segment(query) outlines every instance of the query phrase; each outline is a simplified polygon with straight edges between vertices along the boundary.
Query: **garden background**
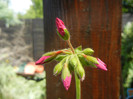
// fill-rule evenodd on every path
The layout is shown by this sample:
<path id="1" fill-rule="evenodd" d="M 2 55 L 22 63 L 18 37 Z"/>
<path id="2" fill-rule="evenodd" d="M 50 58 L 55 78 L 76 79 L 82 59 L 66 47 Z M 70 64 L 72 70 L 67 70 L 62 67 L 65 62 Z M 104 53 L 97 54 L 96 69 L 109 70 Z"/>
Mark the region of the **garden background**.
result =
<path id="1" fill-rule="evenodd" d="M 45 71 L 43 72 L 43 76 L 41 80 L 39 81 L 35 79 L 39 76 L 38 75 L 31 79 L 31 78 L 26 77 L 26 80 L 22 75 L 20 76 L 16 75 L 16 71 L 22 66 L 25 65 L 30 62 L 36 61 L 43 54 L 45 49 L 48 50 L 44 47 L 47 45 L 48 47 L 49 43 L 45 45 L 45 40 L 43 20 L 43 1 L 41 0 L 31 0 L 32 4 L 25 14 L 21 13 L 16 13 L 12 10 L 9 8 L 10 2 L 10 0 L 0 0 L 0 32 L 0 86 L 0 99 L 44 99 L 46 96 L 46 86 Z M 133 14 L 132 16 L 133 10 L 133 1 L 131 0 L 123 0 L 121 6 L 122 4 L 122 11 L 121 40 L 121 68 L 122 70 L 121 75 L 119 97 L 123 98 L 127 97 L 127 88 L 132 88 L 133 86 L 133 32 Z M 44 13 L 45 15 L 45 10 Z"/>

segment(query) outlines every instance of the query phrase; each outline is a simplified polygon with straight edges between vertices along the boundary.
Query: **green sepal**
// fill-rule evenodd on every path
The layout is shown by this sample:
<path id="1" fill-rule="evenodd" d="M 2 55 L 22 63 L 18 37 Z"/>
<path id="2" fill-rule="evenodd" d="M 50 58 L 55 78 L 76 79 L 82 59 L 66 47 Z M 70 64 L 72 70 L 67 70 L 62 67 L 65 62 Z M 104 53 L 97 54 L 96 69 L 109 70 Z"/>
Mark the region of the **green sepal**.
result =
<path id="1" fill-rule="evenodd" d="M 65 62 L 63 68 L 61 76 L 62 80 L 66 80 L 65 79 L 67 76 L 69 77 L 71 74 L 68 66 L 68 62 Z"/>
<path id="2" fill-rule="evenodd" d="M 66 60 L 66 58 L 63 59 L 55 66 L 53 70 L 53 74 L 56 75 L 60 74 L 61 70 L 62 71 L 64 63 Z"/>
<path id="3" fill-rule="evenodd" d="M 43 56 L 51 56 L 45 60 L 45 62 L 49 62 L 53 60 L 59 55 L 63 52 L 60 50 L 59 49 L 60 53 L 57 52 L 59 51 L 56 51 L 48 52 L 42 55 Z"/>
<path id="4" fill-rule="evenodd" d="M 87 56 L 84 58 L 88 59 L 86 60 L 93 64 L 98 64 L 98 62 L 96 58 L 91 56 Z"/>
<path id="5" fill-rule="evenodd" d="M 76 67 L 78 62 L 76 54 L 72 55 L 71 55 L 69 63 L 71 64 L 72 68 L 75 68 Z"/>
<path id="6" fill-rule="evenodd" d="M 58 55 L 55 59 L 56 61 L 60 61 L 69 55 Z"/>
<path id="7" fill-rule="evenodd" d="M 94 52 L 94 50 L 90 48 L 87 48 L 83 50 L 83 53 L 87 55 L 92 55 Z"/>
<path id="8" fill-rule="evenodd" d="M 76 54 L 77 53 L 82 51 L 82 46 L 81 45 L 79 46 L 76 48 L 75 49 Z"/>
<path id="9" fill-rule="evenodd" d="M 68 55 L 72 54 L 72 52 L 70 48 L 66 49 L 64 49 L 61 51 L 65 54 L 69 54 Z"/>
<path id="10" fill-rule="evenodd" d="M 85 57 L 82 57 L 84 56 L 79 54 L 78 56 L 80 61 L 83 66 L 87 66 L 97 68 L 94 64 L 89 61 L 87 61 Z"/>
<path id="11" fill-rule="evenodd" d="M 85 71 L 83 67 L 80 62 L 81 61 L 79 61 L 75 69 L 75 71 L 79 79 L 81 79 L 82 82 L 85 78 Z"/>
<path id="12" fill-rule="evenodd" d="M 64 37 L 65 39 L 63 40 L 68 40 L 70 38 L 70 34 L 68 30 L 66 29 L 64 29 L 65 34 Z"/>
<path id="13" fill-rule="evenodd" d="M 68 40 L 70 37 L 70 35 L 67 29 L 64 29 L 64 31 L 65 32 L 64 36 L 61 35 L 58 31 L 57 29 L 57 34 L 64 40 Z"/>
<path id="14" fill-rule="evenodd" d="M 83 66 L 89 66 L 90 65 L 88 61 L 81 55 L 78 55 L 80 61 Z"/>
<path id="15" fill-rule="evenodd" d="M 42 56 L 52 56 L 56 54 L 56 51 L 51 51 L 53 52 L 48 52 L 43 54 Z"/>

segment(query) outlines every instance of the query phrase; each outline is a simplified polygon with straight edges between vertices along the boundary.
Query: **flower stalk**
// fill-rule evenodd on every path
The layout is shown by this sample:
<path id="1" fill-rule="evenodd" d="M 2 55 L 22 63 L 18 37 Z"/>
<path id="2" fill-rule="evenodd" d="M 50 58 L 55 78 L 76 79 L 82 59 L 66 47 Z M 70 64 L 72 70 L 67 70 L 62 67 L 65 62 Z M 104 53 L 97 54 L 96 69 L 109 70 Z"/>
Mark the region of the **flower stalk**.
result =
<path id="1" fill-rule="evenodd" d="M 75 79 L 75 83 L 76 87 L 75 85 L 76 89 L 76 99 L 81 99 L 81 89 L 80 80 L 77 75 L 76 72 L 77 71 L 74 71 Z M 73 53 L 74 55 L 75 53 L 74 49 L 70 41 L 70 39 L 69 39 L 66 41 L 69 46 L 71 49 Z"/>
<path id="2" fill-rule="evenodd" d="M 93 57 L 92 55 L 94 52 L 94 50 L 90 48 L 87 48 L 82 50 L 82 46 L 80 46 L 74 49 L 70 41 L 70 36 L 69 32 L 64 24 L 64 22 L 58 18 L 56 18 L 57 33 L 60 37 L 63 40 L 67 42 L 67 43 L 70 48 L 66 49 L 64 49 L 56 51 L 48 52 L 42 55 L 42 56 L 37 62 L 36 60 L 36 65 L 44 64 L 50 62 L 54 60 L 60 62 L 54 67 L 53 72 L 53 74 L 56 76 L 60 74 L 61 74 L 61 78 L 64 86 L 67 91 L 70 87 L 72 76 L 72 72 L 74 72 L 75 77 L 76 95 L 76 99 L 81 99 L 81 84 L 80 84 L 85 78 L 85 72 L 84 68 L 85 66 L 90 67 L 97 68 L 102 70 L 107 71 L 107 67 L 105 63 L 98 58 Z"/>
<path id="3" fill-rule="evenodd" d="M 66 41 L 69 46 L 71 49 L 73 53 L 74 55 L 75 53 L 74 49 L 70 41 L 70 39 L 69 39 Z"/>
<path id="4" fill-rule="evenodd" d="M 81 90 L 80 79 L 78 79 L 76 72 L 74 72 L 75 76 L 76 89 L 76 99 L 81 99 Z"/>

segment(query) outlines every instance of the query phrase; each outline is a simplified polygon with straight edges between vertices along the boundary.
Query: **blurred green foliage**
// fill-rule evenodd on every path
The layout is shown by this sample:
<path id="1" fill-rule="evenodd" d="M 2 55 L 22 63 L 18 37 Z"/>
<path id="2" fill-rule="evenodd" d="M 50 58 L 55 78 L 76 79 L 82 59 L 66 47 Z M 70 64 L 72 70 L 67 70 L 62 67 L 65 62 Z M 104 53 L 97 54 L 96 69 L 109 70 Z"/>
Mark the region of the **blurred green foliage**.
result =
<path id="1" fill-rule="evenodd" d="M 122 0 L 122 12 L 125 13 L 133 13 L 133 0 Z"/>
<path id="2" fill-rule="evenodd" d="M 22 15 L 24 14 L 19 13 L 18 16 L 20 19 L 32 19 L 39 18 L 43 18 L 43 1 L 41 0 L 31 0 L 32 2 L 32 4 L 29 9 L 26 13 L 27 14 Z"/>
<path id="3" fill-rule="evenodd" d="M 20 76 L 17 76 L 13 68 L 10 64 L 6 63 L 0 63 L 0 99 L 45 99 L 46 95 L 45 97 L 45 90 L 46 92 L 45 88 L 46 84 L 45 79 L 41 81 L 37 82 L 33 80 L 28 80 Z"/>
<path id="4" fill-rule="evenodd" d="M 8 7 L 9 3 L 9 0 L 0 0 L 0 20 L 4 20 L 5 21 L 7 26 L 12 25 L 18 24 L 21 23 L 19 19 L 17 17 L 13 11 L 14 10 L 12 10 Z"/>
<path id="5" fill-rule="evenodd" d="M 121 51 L 122 59 L 122 72 L 124 87 L 125 89 L 131 87 L 131 83 L 133 82 L 133 22 L 131 23 L 130 21 L 129 24 L 128 22 L 124 28 L 124 30 L 122 34 L 122 53 Z"/>

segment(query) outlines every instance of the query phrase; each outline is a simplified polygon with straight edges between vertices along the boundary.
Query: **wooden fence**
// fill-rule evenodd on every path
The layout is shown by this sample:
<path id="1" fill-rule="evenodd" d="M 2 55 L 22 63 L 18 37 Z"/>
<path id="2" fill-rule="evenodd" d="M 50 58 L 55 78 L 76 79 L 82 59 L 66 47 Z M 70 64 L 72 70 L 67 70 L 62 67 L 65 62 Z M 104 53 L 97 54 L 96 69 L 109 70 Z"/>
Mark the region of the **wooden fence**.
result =
<path id="1" fill-rule="evenodd" d="M 85 80 L 82 84 L 82 99 L 119 99 L 120 93 L 120 74 L 121 70 L 120 65 L 120 57 L 121 41 L 120 43 L 121 35 L 121 0 L 43 0 L 44 6 L 44 21 L 45 47 L 45 51 L 50 51 L 55 49 L 59 49 L 63 48 L 68 47 L 66 43 L 61 40 L 56 33 L 55 18 L 58 17 L 62 19 L 65 23 L 71 34 L 71 38 L 72 44 L 76 47 L 82 44 L 83 48 L 89 47 L 94 48 L 95 52 L 94 56 L 98 57 L 103 60 L 104 60 L 107 65 L 108 70 L 107 72 L 100 70 L 89 68 L 85 68 L 86 74 Z M 47 90 L 47 99 L 75 99 L 75 85 L 74 76 L 73 78 L 70 89 L 66 91 L 60 79 L 60 76 L 57 77 L 53 76 L 53 68 L 55 64 L 56 63 L 47 64 L 45 68 L 47 77 L 46 76 Z"/>

